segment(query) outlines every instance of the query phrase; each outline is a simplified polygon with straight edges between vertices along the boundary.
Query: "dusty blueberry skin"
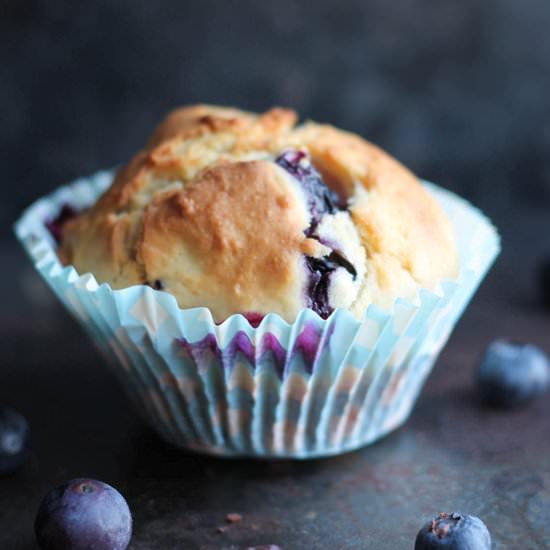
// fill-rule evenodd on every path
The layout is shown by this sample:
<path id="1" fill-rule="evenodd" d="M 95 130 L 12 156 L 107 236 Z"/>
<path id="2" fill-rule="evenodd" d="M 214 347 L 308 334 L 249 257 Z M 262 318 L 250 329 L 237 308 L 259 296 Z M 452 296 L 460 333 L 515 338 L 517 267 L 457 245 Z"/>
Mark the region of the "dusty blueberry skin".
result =
<path id="1" fill-rule="evenodd" d="M 29 453 L 29 429 L 28 424 L 24 417 L 12 409 L 6 408 L 0 408 L 0 475 L 9 473 L 22 466 L 28 457 Z"/>
<path id="2" fill-rule="evenodd" d="M 129 508 L 123 496 L 112 487 L 100 481 L 82 478 L 73 480 L 51 491 L 42 502 L 38 511 L 35 522 L 35 531 L 38 544 L 41 550 L 126 550 L 130 542 L 132 531 L 132 520 Z"/>
<path id="3" fill-rule="evenodd" d="M 482 398 L 487 404 L 502 408 L 514 408 L 528 403 L 547 390 L 550 382 L 550 369 L 548 357 L 542 350 L 531 344 L 516 343 L 504 340 L 496 340 L 487 347 L 476 374 L 476 381 Z"/>
<path id="4" fill-rule="evenodd" d="M 537 271 L 537 280 L 539 288 L 541 299 L 544 306 L 550 309 L 550 256 L 542 260 L 538 266 Z"/>
<path id="5" fill-rule="evenodd" d="M 490 534 L 486 526 L 479 518 L 459 513 L 441 513 L 433 519 L 425 524 L 418 533 L 415 544 L 415 550 L 490 550 L 492 545 Z"/>

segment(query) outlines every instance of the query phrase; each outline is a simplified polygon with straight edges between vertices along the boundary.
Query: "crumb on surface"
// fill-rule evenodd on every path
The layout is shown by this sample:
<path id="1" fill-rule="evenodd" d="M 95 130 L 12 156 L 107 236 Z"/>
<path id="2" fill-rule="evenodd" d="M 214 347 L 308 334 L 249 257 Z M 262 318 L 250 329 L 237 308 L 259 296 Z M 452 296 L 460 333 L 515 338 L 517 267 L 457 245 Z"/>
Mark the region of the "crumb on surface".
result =
<path id="1" fill-rule="evenodd" d="M 243 518 L 241 514 L 235 513 L 228 513 L 226 516 L 226 521 L 229 523 L 237 523 L 241 521 L 242 521 Z"/>

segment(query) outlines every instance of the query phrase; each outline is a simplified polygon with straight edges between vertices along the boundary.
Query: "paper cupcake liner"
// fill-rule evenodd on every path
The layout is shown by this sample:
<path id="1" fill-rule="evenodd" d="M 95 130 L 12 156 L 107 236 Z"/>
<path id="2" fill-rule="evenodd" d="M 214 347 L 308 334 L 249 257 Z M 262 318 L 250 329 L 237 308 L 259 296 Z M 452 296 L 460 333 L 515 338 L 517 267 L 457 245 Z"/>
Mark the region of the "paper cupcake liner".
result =
<path id="1" fill-rule="evenodd" d="M 68 204 L 78 209 L 90 206 L 112 181 L 112 172 L 102 172 L 88 179 L 81 179 L 34 203 L 16 224 L 16 233 L 40 274 L 98 345 L 121 380 L 137 410 L 162 437 L 178 446 L 218 455 L 307 458 L 341 453 L 369 444 L 401 425 L 408 417 L 424 381 L 462 311 L 499 252 L 499 235 L 483 214 L 462 199 L 427 182 L 425 186 L 447 212 L 457 236 L 461 267 L 457 281 L 444 281 L 435 291 L 421 290 L 414 301 L 398 299 L 390 313 L 371 305 L 360 321 L 345 310 L 337 310 L 326 321 L 305 308 L 291 325 L 275 314 L 268 314 L 256 329 L 239 313 L 216 325 L 208 308 L 180 309 L 172 295 L 141 285 L 117 291 L 97 282 L 91 274 L 79 275 L 73 267 L 63 267 L 57 258 L 55 242 L 43 223 L 56 217 L 62 206 Z"/>

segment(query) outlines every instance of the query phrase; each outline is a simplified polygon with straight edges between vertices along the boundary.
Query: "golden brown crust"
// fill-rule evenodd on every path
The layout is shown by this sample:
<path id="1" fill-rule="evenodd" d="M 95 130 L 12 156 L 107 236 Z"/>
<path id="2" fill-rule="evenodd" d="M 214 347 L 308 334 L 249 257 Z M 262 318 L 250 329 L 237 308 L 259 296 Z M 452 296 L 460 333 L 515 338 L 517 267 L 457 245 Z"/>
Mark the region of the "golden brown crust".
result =
<path id="1" fill-rule="evenodd" d="M 209 306 L 217 320 L 239 311 L 277 312 L 290 321 L 305 304 L 306 275 L 302 255 L 322 256 L 323 245 L 303 235 L 309 221 L 304 198 L 297 182 L 271 161 L 286 148 L 305 149 L 328 185 L 350 201 L 350 213 L 367 256 L 367 271 L 360 296 L 350 307 L 358 316 L 370 302 L 389 307 L 397 296 L 411 297 L 420 287 L 432 287 L 445 278 L 454 277 L 457 269 L 456 247 L 450 225 L 442 211 L 413 174 L 386 153 L 357 136 L 329 126 L 310 123 L 295 128 L 296 114 L 291 110 L 275 108 L 261 115 L 202 104 L 175 110 L 157 127 L 145 149 L 117 174 L 113 185 L 92 209 L 66 225 L 60 255 L 66 263 L 73 263 L 80 272 L 89 271 L 118 288 L 136 284 L 151 284 L 158 279 L 175 296 L 182 307 Z"/>
<path id="2" fill-rule="evenodd" d="M 444 278 L 454 278 L 457 268 L 457 262 L 454 239 L 450 225 L 440 207 L 422 186 L 416 177 L 399 162 L 376 146 L 356 136 L 327 125 L 310 124 L 297 131 L 298 142 L 306 146 L 311 153 L 313 162 L 323 174 L 325 181 L 353 200 L 351 210 L 354 221 L 360 232 L 363 243 L 371 259 L 384 264 L 389 257 L 394 257 L 420 286 L 432 287 Z M 355 184 L 359 180 L 368 193 L 358 193 Z M 389 278 L 383 276 L 379 283 L 385 287 Z"/>
<path id="3" fill-rule="evenodd" d="M 308 221 L 304 203 L 292 199 L 296 192 L 290 179 L 282 170 L 271 163 L 255 161 L 219 165 L 201 172 L 181 190 L 169 191 L 158 195 L 144 210 L 142 236 L 138 246 L 140 259 L 149 280 L 160 280 L 169 288 L 178 290 L 190 306 L 203 306 L 205 288 L 209 289 L 209 301 L 222 318 L 236 311 L 268 311 L 272 308 L 280 308 L 286 317 L 297 314 L 295 303 L 299 303 L 303 282 L 300 263 L 301 247 Z M 178 262 L 177 258 L 184 258 L 186 262 Z M 260 303 L 258 297 L 266 295 Z"/>
<path id="4" fill-rule="evenodd" d="M 219 159 L 248 151 L 267 149 L 278 136 L 291 129 L 297 120 L 296 112 L 286 109 L 274 108 L 260 116 L 233 109 L 204 105 L 198 105 L 179 109 L 170 113 L 155 130 L 146 148 L 138 153 L 117 175 L 111 191 L 104 196 L 105 206 L 113 208 L 125 208 L 135 195 L 139 193 L 147 184 L 151 175 L 171 179 L 189 179 L 200 170 Z"/>

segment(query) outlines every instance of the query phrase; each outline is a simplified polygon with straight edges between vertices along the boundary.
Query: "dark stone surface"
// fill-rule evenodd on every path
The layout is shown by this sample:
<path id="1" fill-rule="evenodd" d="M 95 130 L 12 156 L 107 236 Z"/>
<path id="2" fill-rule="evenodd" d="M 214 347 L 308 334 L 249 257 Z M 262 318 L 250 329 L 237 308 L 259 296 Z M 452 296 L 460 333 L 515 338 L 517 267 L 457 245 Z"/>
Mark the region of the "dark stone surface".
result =
<path id="1" fill-rule="evenodd" d="M 0 549 L 27 550 L 34 548 L 32 523 L 37 505 L 49 488 L 74 476 L 93 476 L 113 484 L 126 495 L 135 514 L 133 550 L 226 549 L 273 543 L 285 549 L 411 549 L 418 527 L 435 512 L 458 509 L 484 518 L 499 549 L 550 549 L 550 399 L 547 395 L 532 407 L 505 415 L 480 408 L 471 383 L 473 367 L 485 344 L 498 335 L 530 340 L 549 351 L 550 315 L 539 306 L 534 268 L 540 257 L 550 253 L 550 102 L 550 4 L 545 0 L 400 0 L 395 2 L 347 0 L 193 2 L 4 0 L 0 5 L 0 159 L 2 166 L 0 237 L 0 402 L 17 408 L 29 418 L 33 432 L 33 456 L 26 468 L 12 477 L 0 478 Z M 390 150 L 420 174 L 460 192 L 490 214 L 505 237 L 503 255 L 447 346 L 407 426 L 373 447 L 339 458 L 304 463 L 224 461 L 178 452 L 164 446 L 136 418 L 117 384 L 86 338 L 41 285 L 7 232 L 21 207 L 64 182 L 126 159 L 138 148 L 157 119 L 175 104 L 204 101 L 261 109 L 275 103 L 295 107 L 304 115 L 356 130 Z M 232 511 L 244 515 L 241 522 L 227 526 L 224 516 Z"/>
<path id="2" fill-rule="evenodd" d="M 135 529 L 131 550 L 245 549 L 258 544 L 277 544 L 284 549 L 411 549 L 416 532 L 425 520 L 441 510 L 458 510 L 480 516 L 490 528 L 497 550 L 516 548 L 527 550 L 550 548 L 550 528 L 547 520 L 550 503 L 550 401 L 548 394 L 529 408 L 509 413 L 491 411 L 480 406 L 472 382 L 473 369 L 485 344 L 499 334 L 534 341 L 549 351 L 550 314 L 523 299 L 524 287 L 506 281 L 499 269 L 493 272 L 459 325 L 437 365 L 407 425 L 374 446 L 338 458 L 301 462 L 268 462 L 215 459 L 177 451 L 164 445 L 138 421 L 115 379 L 87 339 L 32 272 L 22 254 L 14 246 L 1 250 L 5 266 L 18 277 L 10 282 L 3 274 L 0 352 L 2 359 L 0 401 L 17 408 L 28 417 L 32 428 L 32 458 L 24 469 L 11 477 L 0 478 L 0 549 L 34 550 L 32 523 L 40 499 L 51 487 L 77 476 L 96 477 L 116 486 L 126 496 L 134 513 Z M 226 522 L 227 513 L 240 513 L 244 519 L 232 525 Z"/>
<path id="3" fill-rule="evenodd" d="M 275 103 L 295 107 L 303 117 L 311 117 L 357 131 L 385 147 L 420 174 L 458 190 L 503 220 L 517 204 L 536 209 L 550 205 L 550 105 L 547 98 L 550 87 L 550 4 L 545 0 L 396 0 L 338 0 L 219 1 L 203 0 L 199 2 L 130 0 L 83 2 L 67 0 L 3 0 L 0 5 L 0 150 L 4 191 L 17 186 L 16 193 L 0 203 L 0 227 L 5 229 L 18 210 L 36 196 L 78 176 L 119 163 L 136 151 L 162 113 L 179 104 L 201 101 L 264 109 Z"/>

